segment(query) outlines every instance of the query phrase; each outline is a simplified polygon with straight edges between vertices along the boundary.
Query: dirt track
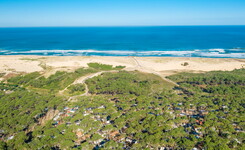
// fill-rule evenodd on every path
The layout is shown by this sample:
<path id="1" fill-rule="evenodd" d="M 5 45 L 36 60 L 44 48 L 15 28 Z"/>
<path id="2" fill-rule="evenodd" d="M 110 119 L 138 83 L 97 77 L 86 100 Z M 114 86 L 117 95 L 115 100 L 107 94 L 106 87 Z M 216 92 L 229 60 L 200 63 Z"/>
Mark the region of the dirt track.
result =
<path id="1" fill-rule="evenodd" d="M 94 77 L 98 76 L 104 73 L 111 72 L 119 72 L 119 70 L 111 70 L 109 71 L 102 71 L 92 74 L 88 74 L 90 75 L 83 76 L 74 81 L 71 85 L 81 83 L 79 84 L 84 84 L 85 86 L 85 93 L 84 93 L 80 95 L 73 96 L 69 98 L 69 101 L 73 101 L 74 100 L 78 97 L 83 96 L 88 96 L 89 94 L 89 90 L 87 84 L 85 83 L 86 81 L 87 80 Z M 149 69 L 147 69 L 139 63 L 135 57 L 132 57 L 132 58 L 135 62 L 135 67 L 124 69 L 126 71 L 133 71 L 135 70 L 146 73 L 151 73 L 160 77 L 164 80 L 176 86 L 180 86 L 177 83 L 169 79 L 168 79 L 163 75 L 159 72 Z M 62 93 L 70 86 L 70 85 L 68 86 L 63 90 L 59 92 Z"/>

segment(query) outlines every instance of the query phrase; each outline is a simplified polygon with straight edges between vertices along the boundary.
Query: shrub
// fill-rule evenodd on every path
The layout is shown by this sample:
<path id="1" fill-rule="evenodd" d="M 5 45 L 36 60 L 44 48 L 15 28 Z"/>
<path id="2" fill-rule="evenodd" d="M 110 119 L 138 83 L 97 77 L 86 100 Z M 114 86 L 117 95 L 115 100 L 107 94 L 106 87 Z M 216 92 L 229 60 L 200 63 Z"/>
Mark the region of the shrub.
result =
<path id="1" fill-rule="evenodd" d="M 126 67 L 124 66 L 116 66 L 115 69 L 124 69 Z"/>
<path id="2" fill-rule="evenodd" d="M 68 87 L 69 93 L 70 94 L 74 94 L 72 95 L 77 94 L 81 94 L 85 92 L 85 88 L 84 84 L 75 84 Z"/>
<path id="3" fill-rule="evenodd" d="M 190 64 L 187 62 L 182 63 L 184 64 L 180 64 L 183 66 L 188 66 Z"/>
<path id="4" fill-rule="evenodd" d="M 5 74 L 6 73 L 0 73 L 0 77 L 3 77 Z"/>
<path id="5" fill-rule="evenodd" d="M 88 66 L 95 69 L 104 70 L 109 70 L 113 69 L 113 66 L 111 65 L 102 64 L 98 63 L 88 63 Z"/>

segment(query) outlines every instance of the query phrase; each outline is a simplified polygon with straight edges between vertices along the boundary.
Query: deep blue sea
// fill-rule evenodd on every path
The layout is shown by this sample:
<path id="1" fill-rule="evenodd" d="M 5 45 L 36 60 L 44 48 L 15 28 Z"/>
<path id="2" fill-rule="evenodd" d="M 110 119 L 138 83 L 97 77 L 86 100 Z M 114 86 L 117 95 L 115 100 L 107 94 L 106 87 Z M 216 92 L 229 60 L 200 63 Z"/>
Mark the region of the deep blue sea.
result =
<path id="1" fill-rule="evenodd" d="M 73 56 L 147 56 L 170 57 L 198 57 L 221 58 L 245 58 L 245 26 L 163 26 L 161 27 L 55 27 L 21 28 L 0 28 L 0 55 L 38 55 Z"/>

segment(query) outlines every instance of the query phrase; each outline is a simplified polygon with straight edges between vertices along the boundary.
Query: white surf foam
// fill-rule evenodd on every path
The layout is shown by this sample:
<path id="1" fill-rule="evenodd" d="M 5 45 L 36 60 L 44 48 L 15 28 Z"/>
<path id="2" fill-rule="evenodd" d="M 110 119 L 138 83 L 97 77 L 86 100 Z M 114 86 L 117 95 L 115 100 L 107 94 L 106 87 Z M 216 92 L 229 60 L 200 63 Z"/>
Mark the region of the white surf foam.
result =
<path id="1" fill-rule="evenodd" d="M 232 58 L 245 58 L 245 53 L 231 53 L 221 54 L 217 52 L 211 52 L 209 53 L 200 53 L 200 56 L 203 57 L 217 57 Z"/>
<path id="2" fill-rule="evenodd" d="M 221 53 L 225 53 L 225 49 L 209 49 L 209 51 L 215 51 Z"/>
<path id="3" fill-rule="evenodd" d="M 43 55 L 64 56 L 100 56 L 98 55 L 109 56 L 157 56 L 162 57 L 166 56 L 177 57 L 215 57 L 220 58 L 224 57 L 231 58 L 245 58 L 245 53 L 240 52 L 236 53 L 225 53 L 225 49 L 209 49 L 203 50 L 199 49 L 182 51 L 159 51 L 161 50 L 146 51 L 120 50 L 107 50 L 109 51 L 103 50 L 97 50 L 89 49 L 87 50 L 36 50 L 18 51 L 12 52 L 14 51 L 2 50 L 0 52 L 2 52 L 4 56 L 5 55 L 16 54 L 20 54 L 29 55 L 27 54 L 36 55 Z"/>

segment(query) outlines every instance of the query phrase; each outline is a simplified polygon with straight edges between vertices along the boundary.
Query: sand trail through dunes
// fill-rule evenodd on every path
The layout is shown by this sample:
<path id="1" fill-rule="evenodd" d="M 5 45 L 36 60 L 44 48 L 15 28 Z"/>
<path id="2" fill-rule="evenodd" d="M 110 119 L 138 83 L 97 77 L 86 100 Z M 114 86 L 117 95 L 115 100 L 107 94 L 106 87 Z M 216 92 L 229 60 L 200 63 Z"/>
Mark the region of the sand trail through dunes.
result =
<path id="1" fill-rule="evenodd" d="M 57 71 L 67 71 L 72 72 L 79 68 L 84 67 L 88 67 L 87 64 L 93 62 L 94 62 L 116 66 L 126 66 L 125 70 L 130 71 L 138 70 L 143 72 L 152 73 L 161 76 L 166 81 L 165 76 L 181 72 L 203 72 L 220 70 L 223 71 L 229 71 L 241 68 L 245 68 L 245 59 L 221 58 L 204 58 L 182 57 L 128 57 L 88 56 L 35 56 L 20 55 L 16 56 L 0 56 L 0 73 L 5 73 L 7 77 L 7 75 L 13 73 L 21 73 L 25 72 L 28 73 L 38 71 L 42 71 L 46 78 Z M 186 63 L 188 65 L 182 65 Z"/>
<path id="2" fill-rule="evenodd" d="M 220 58 L 209 58 L 177 57 L 114 57 L 92 56 L 44 56 L 46 57 L 40 56 L 27 56 L 21 55 L 23 56 L 0 56 L 0 72 L 26 72 L 28 73 L 38 71 L 44 71 L 45 67 L 49 67 L 53 70 L 65 70 L 72 71 L 78 68 L 83 67 L 87 67 L 87 63 L 95 62 L 105 64 L 109 64 L 115 66 L 120 66 L 118 65 L 124 66 L 128 69 L 143 68 L 143 69 L 152 70 L 159 72 L 170 71 L 174 71 L 178 70 L 178 72 L 183 71 L 193 71 L 191 72 L 199 71 L 203 71 L 226 70 L 228 71 L 245 67 L 245 59 Z M 186 62 L 189 65 L 183 66 L 182 64 Z"/>
<path id="3" fill-rule="evenodd" d="M 1 81 L 12 74 L 27 73 L 39 71 L 46 77 L 53 74 L 57 71 L 66 71 L 70 72 L 74 71 L 79 68 L 84 67 L 88 67 L 87 64 L 93 62 L 111 65 L 116 66 L 125 66 L 124 70 L 129 71 L 133 71 L 137 70 L 141 72 L 147 73 L 151 73 L 161 77 L 164 80 L 174 85 L 174 86 L 178 86 L 178 84 L 166 78 L 166 76 L 177 73 L 182 72 L 192 72 L 194 73 L 220 70 L 221 71 L 230 71 L 236 69 L 245 68 L 245 59 L 221 58 L 204 58 L 182 57 L 184 58 L 176 57 L 114 57 L 92 56 L 30 56 L 22 55 L 24 56 L 17 55 L 19 56 L 0 56 L 0 73 L 6 74 L 1 78 Z M 85 84 L 85 93 L 77 96 L 85 96 L 89 94 L 88 88 L 85 82 L 86 80 L 102 74 L 106 72 L 116 72 L 119 70 L 114 70 L 112 71 L 102 71 L 81 77 L 76 80 L 71 84 L 79 84 L 77 83 Z M 70 85 L 58 93 L 62 94 Z M 75 97 L 72 99 L 76 99 L 77 95 Z"/>

